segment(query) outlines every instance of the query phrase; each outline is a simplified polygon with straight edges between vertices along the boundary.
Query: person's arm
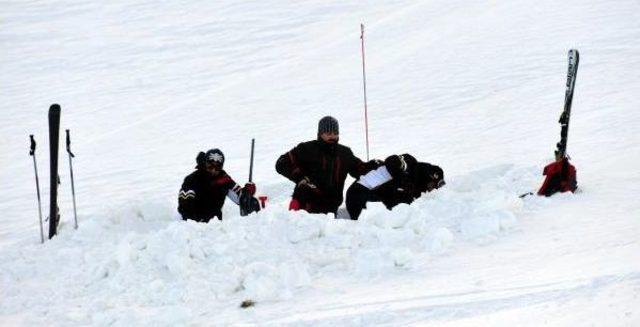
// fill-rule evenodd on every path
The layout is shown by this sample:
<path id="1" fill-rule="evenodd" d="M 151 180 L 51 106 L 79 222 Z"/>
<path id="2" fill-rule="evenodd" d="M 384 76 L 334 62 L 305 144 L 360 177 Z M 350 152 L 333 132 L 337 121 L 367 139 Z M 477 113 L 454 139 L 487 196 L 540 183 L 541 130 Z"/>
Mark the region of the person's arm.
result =
<path id="1" fill-rule="evenodd" d="M 304 180 L 306 175 L 303 169 L 302 161 L 303 159 L 303 149 L 302 144 L 300 144 L 291 150 L 284 154 L 279 157 L 276 163 L 276 171 L 280 174 L 297 184 Z"/>
<path id="2" fill-rule="evenodd" d="M 228 174 L 224 173 L 224 176 L 219 179 L 216 183 L 227 189 L 227 197 L 236 204 L 238 205 L 240 204 L 240 200 L 243 195 L 247 195 L 251 197 L 255 194 L 256 188 L 254 183 L 246 183 L 244 187 L 242 187 L 233 180 Z"/>
<path id="3" fill-rule="evenodd" d="M 226 172 L 223 172 L 223 175 L 216 180 L 215 184 L 224 189 L 227 190 L 226 196 L 232 201 L 236 204 L 239 204 L 240 196 L 242 191 L 242 187 L 235 182 Z"/>
<path id="4" fill-rule="evenodd" d="M 417 164 L 417 160 L 412 156 L 408 154 L 401 155 L 394 155 L 390 156 L 385 159 L 385 165 L 390 174 L 395 178 L 400 178 L 405 176 L 415 169 Z"/>
<path id="5" fill-rule="evenodd" d="M 187 176 L 184 181 L 179 192 L 178 199 L 179 204 L 178 209 L 184 220 L 190 218 L 195 219 L 197 218 L 196 205 L 197 189 L 194 176 Z"/>
<path id="6" fill-rule="evenodd" d="M 355 156 L 351 150 L 349 150 L 349 159 L 348 174 L 357 179 L 361 176 L 366 174 L 372 171 L 377 169 L 383 165 L 382 161 L 377 159 L 373 159 L 367 162 L 363 162 L 362 160 Z"/>
<path id="7" fill-rule="evenodd" d="M 367 170 L 364 163 L 350 151 L 349 152 L 349 159 L 348 174 L 357 179 L 362 175 L 366 173 Z"/>

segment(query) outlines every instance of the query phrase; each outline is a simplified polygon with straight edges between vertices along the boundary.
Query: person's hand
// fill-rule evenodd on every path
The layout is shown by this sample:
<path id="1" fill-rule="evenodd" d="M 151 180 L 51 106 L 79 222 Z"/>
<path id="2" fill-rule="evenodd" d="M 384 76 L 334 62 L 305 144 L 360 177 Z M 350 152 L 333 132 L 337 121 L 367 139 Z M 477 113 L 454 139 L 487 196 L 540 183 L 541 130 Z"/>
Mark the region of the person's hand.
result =
<path id="1" fill-rule="evenodd" d="M 376 169 L 381 166 L 384 165 L 384 161 L 377 159 L 372 159 L 364 164 L 367 169 L 368 170 L 372 170 Z"/>
<path id="2" fill-rule="evenodd" d="M 300 187 L 307 187 L 313 189 L 317 189 L 317 186 L 311 182 L 309 178 L 305 176 L 303 179 L 298 182 L 297 186 Z"/>
<path id="3" fill-rule="evenodd" d="M 256 192 L 256 186 L 254 183 L 250 182 L 247 182 L 244 187 L 244 191 L 251 196 L 255 196 L 254 195 Z"/>

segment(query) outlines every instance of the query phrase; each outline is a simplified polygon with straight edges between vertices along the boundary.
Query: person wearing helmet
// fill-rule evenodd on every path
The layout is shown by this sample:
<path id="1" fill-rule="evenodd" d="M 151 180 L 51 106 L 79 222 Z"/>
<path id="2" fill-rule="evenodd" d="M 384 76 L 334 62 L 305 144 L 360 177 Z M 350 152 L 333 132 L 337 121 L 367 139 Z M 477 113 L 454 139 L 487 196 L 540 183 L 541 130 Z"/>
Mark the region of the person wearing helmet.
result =
<path id="1" fill-rule="evenodd" d="M 246 196 L 253 197 L 256 190 L 255 184 L 251 183 L 245 184 L 244 188 L 239 186 L 223 169 L 225 158 L 223 153 L 218 149 L 212 149 L 205 152 L 201 152 L 197 155 L 196 162 L 196 170 L 187 176 L 185 178 L 179 193 L 178 201 L 179 203 L 178 210 L 184 220 L 190 219 L 200 222 L 209 222 L 214 216 L 222 221 L 222 207 L 227 197 L 235 203 L 239 205 L 241 197 Z M 258 206 L 252 210 L 253 211 L 260 211 Z"/>
<path id="2" fill-rule="evenodd" d="M 371 168 L 354 155 L 350 148 L 338 143 L 339 139 L 339 125 L 337 120 L 329 115 L 321 119 L 318 124 L 317 139 L 299 144 L 291 150 L 280 156 L 277 161 L 275 167 L 277 172 L 295 183 L 292 199 L 289 206 L 289 210 L 304 210 L 310 213 L 335 213 L 343 200 L 343 190 L 347 174 L 357 178 Z"/>
<path id="3" fill-rule="evenodd" d="M 367 202 L 382 202 L 389 210 L 401 203 L 411 204 L 416 199 L 426 192 L 430 192 L 445 185 L 443 170 L 439 166 L 417 161 L 411 154 L 391 155 L 375 169 L 362 176 L 349 187 L 346 196 L 346 205 L 350 218 L 354 220 L 358 219 Z"/>

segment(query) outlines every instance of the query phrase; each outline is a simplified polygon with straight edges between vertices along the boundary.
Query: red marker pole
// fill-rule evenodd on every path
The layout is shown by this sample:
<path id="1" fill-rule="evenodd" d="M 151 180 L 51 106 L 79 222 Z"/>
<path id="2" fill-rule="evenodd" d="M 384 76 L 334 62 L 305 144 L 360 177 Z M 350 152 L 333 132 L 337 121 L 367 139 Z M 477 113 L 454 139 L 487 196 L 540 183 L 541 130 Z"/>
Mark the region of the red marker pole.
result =
<path id="1" fill-rule="evenodd" d="M 368 117 L 367 98 L 366 81 L 365 58 L 364 34 L 364 26 L 365 25 L 361 24 L 361 41 L 363 76 L 364 100 L 365 127 L 366 149 L 367 161 L 369 161 L 369 146 L 368 125 Z"/>

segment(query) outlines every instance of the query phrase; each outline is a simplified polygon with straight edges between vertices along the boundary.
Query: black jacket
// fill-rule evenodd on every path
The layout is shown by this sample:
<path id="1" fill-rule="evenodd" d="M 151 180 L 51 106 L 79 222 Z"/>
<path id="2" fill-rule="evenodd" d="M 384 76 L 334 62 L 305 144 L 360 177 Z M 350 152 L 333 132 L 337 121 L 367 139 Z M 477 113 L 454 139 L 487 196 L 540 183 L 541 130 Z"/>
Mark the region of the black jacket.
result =
<path id="1" fill-rule="evenodd" d="M 366 202 L 381 202 L 389 209 L 390 209 L 401 203 L 409 204 L 419 197 L 425 192 L 430 191 L 444 184 L 444 175 L 443 171 L 440 167 L 422 162 L 418 162 L 411 154 L 404 154 L 400 155 L 394 155 L 387 157 L 385 161 L 379 163 L 377 168 L 384 166 L 390 175 L 390 179 L 386 180 L 382 178 L 371 185 L 366 186 L 359 181 L 354 182 L 349 188 L 347 192 L 347 207 L 352 219 L 357 219 L 362 209 L 366 207 Z"/>
<path id="2" fill-rule="evenodd" d="M 189 219 L 201 222 L 207 222 L 214 217 L 222 218 L 222 207 L 226 198 L 229 197 L 237 204 L 242 190 L 224 170 L 217 176 L 213 176 L 204 169 L 199 168 L 185 178 L 179 193 L 179 203 L 178 210 L 184 220 Z"/>
<path id="3" fill-rule="evenodd" d="M 426 185 L 420 185 L 418 178 L 418 162 L 411 154 L 404 154 L 402 155 L 393 155 L 386 158 L 384 164 L 392 177 L 392 180 L 377 187 L 374 192 L 382 201 L 386 207 L 390 209 L 400 203 L 405 203 L 409 204 L 421 196 L 422 192 L 426 191 Z"/>
<path id="4" fill-rule="evenodd" d="M 301 208 L 313 213 L 323 213 L 336 212 L 343 200 L 343 194 L 344 184 L 347 174 L 357 178 L 362 174 L 368 171 L 368 166 L 353 154 L 350 148 L 339 144 L 329 144 L 319 139 L 301 143 L 288 152 L 280 156 L 276 163 L 276 171 L 297 184 L 306 177 L 318 188 L 314 189 L 304 186 L 296 185 L 292 197 L 302 204 Z"/>

